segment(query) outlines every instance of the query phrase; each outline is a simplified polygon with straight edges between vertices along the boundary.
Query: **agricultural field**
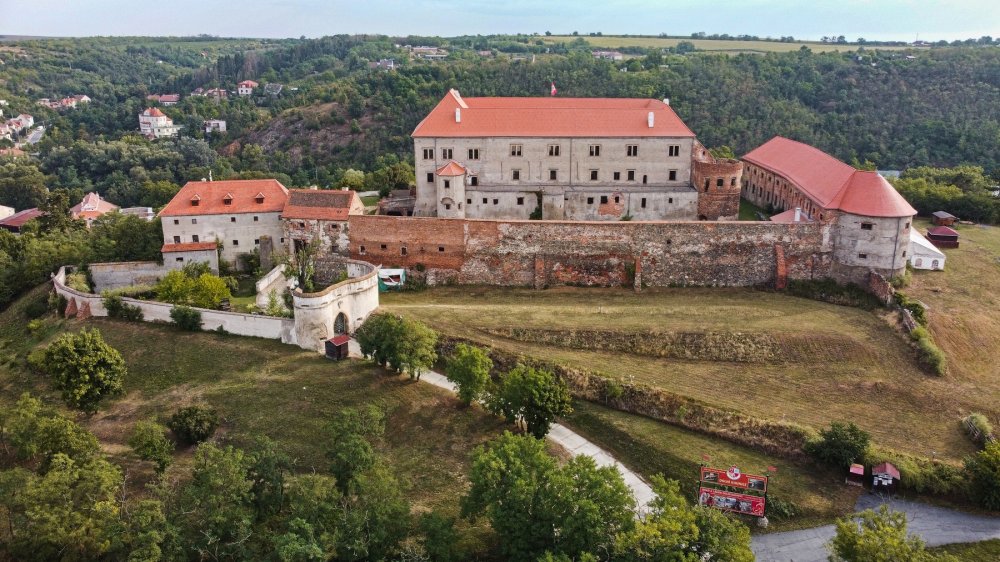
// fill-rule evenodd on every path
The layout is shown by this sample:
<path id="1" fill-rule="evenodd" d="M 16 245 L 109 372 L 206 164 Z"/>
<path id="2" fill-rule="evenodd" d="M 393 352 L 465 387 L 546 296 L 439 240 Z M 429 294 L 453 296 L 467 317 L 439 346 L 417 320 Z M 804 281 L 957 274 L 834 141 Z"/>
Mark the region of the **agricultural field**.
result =
<path id="1" fill-rule="evenodd" d="M 623 36 L 590 36 L 554 35 L 540 38 L 547 43 L 571 42 L 576 39 L 582 38 L 595 48 L 617 49 L 627 47 L 654 48 L 663 48 L 674 47 L 682 41 L 690 42 L 698 49 L 704 51 L 733 53 L 754 52 L 761 53 L 798 51 L 802 47 L 807 47 L 815 52 L 854 51 L 860 47 L 856 44 L 837 44 L 801 41 L 786 43 L 771 41 L 755 41 L 725 40 Z M 893 50 L 902 50 L 910 47 L 874 46 L 865 45 L 864 49 Z"/>
<path id="2" fill-rule="evenodd" d="M 920 369 L 909 341 L 880 314 L 762 291 L 743 289 L 659 288 L 636 293 L 621 288 L 556 288 L 545 290 L 452 287 L 383 296 L 385 309 L 423 320 L 445 334 L 471 339 L 501 350 L 629 382 L 644 383 L 712 405 L 770 420 L 793 422 L 820 429 L 833 421 L 853 421 L 871 433 L 877 444 L 914 455 L 957 461 L 976 450 L 960 429 L 959 420 L 975 410 L 997 420 L 1000 390 L 985 377 L 971 378 L 960 365 L 955 374 L 937 378 Z M 952 364 L 963 362 L 958 343 L 942 338 Z M 979 344 L 982 349 L 997 348 L 988 331 Z M 982 301 L 983 322 L 989 322 L 988 301 Z"/>
<path id="3" fill-rule="evenodd" d="M 386 410 L 387 432 L 377 449 L 399 479 L 416 514 L 435 509 L 457 516 L 459 497 L 465 492 L 471 452 L 475 446 L 500 434 L 507 426 L 502 420 L 478 408 L 462 408 L 450 393 L 427 384 L 387 375 L 381 369 L 362 361 L 331 362 L 312 352 L 268 340 L 211 333 L 181 332 L 170 326 L 96 319 L 87 321 L 65 320 L 46 315 L 41 329 L 29 336 L 23 311 L 30 301 L 45 298 L 46 286 L 41 286 L 0 314 L 0 409 L 7 408 L 26 390 L 54 406 L 62 403 L 47 381 L 29 373 L 24 364 L 28 352 L 64 332 L 98 327 L 107 342 L 121 352 L 129 368 L 124 396 L 106 404 L 90 419 L 75 411 L 63 410 L 96 435 L 106 453 L 128 471 L 132 493 L 143 494 L 144 484 L 153 478 L 151 466 L 134 458 L 126 442 L 135 421 L 156 417 L 162 424 L 176 409 L 193 404 L 207 404 L 219 410 L 225 421 L 213 440 L 222 444 L 249 445 L 259 436 L 267 436 L 294 461 L 296 472 L 328 471 L 325 455 L 326 427 L 331 415 L 346 407 L 373 403 Z M 460 533 L 474 552 L 492 552 L 494 535 L 485 519 L 475 523 L 459 522 Z M 168 479 L 184 478 L 192 465 L 193 449 L 180 449 L 167 473 Z M 550 447 L 552 453 L 566 455 L 563 450 Z"/>

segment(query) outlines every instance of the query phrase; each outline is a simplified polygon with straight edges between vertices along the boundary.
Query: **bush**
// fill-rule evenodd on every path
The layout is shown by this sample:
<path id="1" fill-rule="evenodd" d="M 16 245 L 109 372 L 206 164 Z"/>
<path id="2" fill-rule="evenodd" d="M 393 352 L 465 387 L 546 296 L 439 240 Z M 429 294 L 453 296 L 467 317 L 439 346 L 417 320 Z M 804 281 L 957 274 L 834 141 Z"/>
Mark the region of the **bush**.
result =
<path id="1" fill-rule="evenodd" d="M 201 312 L 190 307 L 180 305 L 176 305 L 171 309 L 170 314 L 171 320 L 179 327 L 184 330 L 191 331 L 197 331 L 201 330 L 202 324 L 202 317 Z"/>
<path id="2" fill-rule="evenodd" d="M 167 424 L 181 442 L 193 445 L 204 441 L 212 435 L 219 424 L 219 414 L 213 409 L 194 406 L 181 409 L 173 415 Z"/>
<path id="3" fill-rule="evenodd" d="M 30 320 L 27 324 L 27 329 L 30 335 L 34 335 L 45 326 L 43 320 L 35 318 L 37 319 Z"/>
<path id="4" fill-rule="evenodd" d="M 174 448 L 173 443 L 165 436 L 166 428 L 152 420 L 137 422 L 128 443 L 133 450 L 141 459 L 154 462 L 158 473 L 162 473 L 171 462 Z"/>
<path id="5" fill-rule="evenodd" d="M 82 293 L 90 293 L 91 291 L 90 287 L 87 281 L 87 276 L 83 273 L 78 272 L 66 275 L 65 280 L 65 285 L 69 288 Z"/>
<path id="6" fill-rule="evenodd" d="M 821 430 L 819 439 L 808 442 L 804 448 L 805 452 L 820 462 L 838 468 L 847 469 L 851 463 L 860 461 L 864 458 L 870 444 L 870 435 L 852 423 L 845 424 L 838 422 L 833 422 L 829 429 Z"/>
<path id="7" fill-rule="evenodd" d="M 790 295 L 846 306 L 851 306 L 871 310 L 879 308 L 883 305 L 876 297 L 859 286 L 852 283 L 842 285 L 829 278 L 809 280 L 789 280 L 786 290 Z"/>
<path id="8" fill-rule="evenodd" d="M 47 300 L 38 299 L 30 301 L 25 307 L 23 312 L 28 319 L 36 319 L 46 314 L 49 310 L 49 305 Z M 65 306 L 61 309 L 65 311 Z"/>
<path id="9" fill-rule="evenodd" d="M 63 316 L 68 302 L 65 297 L 53 291 L 49 295 L 47 303 L 49 310 L 55 312 L 60 316 Z"/>
<path id="10" fill-rule="evenodd" d="M 934 343 L 928 330 L 924 326 L 919 326 L 910 332 L 911 339 L 915 341 L 918 349 L 918 361 L 927 369 L 933 373 L 939 375 L 944 375 L 947 371 L 947 364 L 945 355 Z"/>
<path id="11" fill-rule="evenodd" d="M 973 413 L 963 419 L 963 426 L 969 436 L 978 444 L 983 446 L 989 442 L 993 433 L 993 427 L 985 416 L 979 413 Z"/>
<path id="12" fill-rule="evenodd" d="M 77 334 L 64 334 L 46 348 L 42 359 L 34 358 L 36 368 L 40 367 L 54 379 L 56 387 L 61 391 L 64 399 L 70 405 L 91 413 L 96 411 L 98 403 L 105 397 L 121 394 L 123 390 L 123 382 L 127 371 L 125 363 L 118 351 L 104 342 L 99 331 L 95 330 L 83 330 Z"/>
<path id="13" fill-rule="evenodd" d="M 995 442 L 987 445 L 984 450 L 965 460 L 966 469 L 970 476 L 973 495 L 983 507 L 992 510 L 1000 510 L 1000 443 Z"/>
<path id="14" fill-rule="evenodd" d="M 922 326 L 928 326 L 928 320 L 925 307 L 918 301 L 911 299 L 902 292 L 897 291 L 894 295 L 894 299 L 897 305 L 910 311 L 913 316 L 915 321 Z"/>
<path id="15" fill-rule="evenodd" d="M 141 308 L 135 305 L 131 305 L 124 302 L 121 296 L 114 295 L 103 297 L 103 303 L 109 317 L 121 319 L 129 321 L 142 321 L 144 316 Z"/>

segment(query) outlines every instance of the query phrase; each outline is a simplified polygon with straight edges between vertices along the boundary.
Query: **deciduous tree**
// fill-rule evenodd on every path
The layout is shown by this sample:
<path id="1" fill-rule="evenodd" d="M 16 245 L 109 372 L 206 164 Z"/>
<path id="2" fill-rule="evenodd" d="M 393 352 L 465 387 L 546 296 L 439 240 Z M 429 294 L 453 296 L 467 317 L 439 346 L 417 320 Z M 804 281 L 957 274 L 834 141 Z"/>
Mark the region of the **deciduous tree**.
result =
<path id="1" fill-rule="evenodd" d="M 458 343 L 455 347 L 453 352 L 446 361 L 445 374 L 449 381 L 456 385 L 458 398 L 467 406 L 473 401 L 481 398 L 486 388 L 493 365 L 492 361 L 486 353 L 480 348 L 462 343 Z"/>
<path id="2" fill-rule="evenodd" d="M 83 329 L 77 334 L 64 334 L 46 348 L 42 365 L 45 371 L 53 378 L 65 401 L 69 404 L 90 413 L 96 412 L 98 405 L 103 398 L 122 394 L 124 379 L 127 373 L 125 362 L 117 350 L 105 343 L 97 328 L 90 330 Z"/>

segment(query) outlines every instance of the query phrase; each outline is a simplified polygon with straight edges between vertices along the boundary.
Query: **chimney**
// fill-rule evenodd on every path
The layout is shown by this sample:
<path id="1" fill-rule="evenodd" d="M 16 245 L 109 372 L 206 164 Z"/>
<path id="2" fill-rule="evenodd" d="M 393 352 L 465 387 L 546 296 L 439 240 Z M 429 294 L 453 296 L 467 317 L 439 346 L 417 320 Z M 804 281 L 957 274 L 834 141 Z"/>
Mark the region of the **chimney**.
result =
<path id="1" fill-rule="evenodd" d="M 798 223 L 799 222 L 801 221 L 801 207 L 797 207 L 795 208 L 794 217 L 794 222 Z"/>
<path id="2" fill-rule="evenodd" d="M 664 98 L 663 101 L 664 104 L 668 106 L 670 105 L 670 99 L 668 98 Z"/>
<path id="3" fill-rule="evenodd" d="M 461 123 L 461 108 L 456 108 L 455 111 L 455 122 L 457 123 Z"/>
<path id="4" fill-rule="evenodd" d="M 654 114 L 651 110 L 648 114 L 647 119 L 647 123 L 649 128 L 653 128 L 654 126 Z"/>

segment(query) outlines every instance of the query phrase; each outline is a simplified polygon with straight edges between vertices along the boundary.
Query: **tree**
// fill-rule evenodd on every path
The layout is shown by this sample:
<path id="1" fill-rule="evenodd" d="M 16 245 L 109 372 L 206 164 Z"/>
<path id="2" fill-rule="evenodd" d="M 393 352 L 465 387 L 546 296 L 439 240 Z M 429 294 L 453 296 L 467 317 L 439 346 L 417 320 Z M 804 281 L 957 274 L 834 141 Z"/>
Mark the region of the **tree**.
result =
<path id="1" fill-rule="evenodd" d="M 276 551 L 282 561 L 320 560 L 330 560 L 335 553 L 340 533 L 339 523 L 342 519 L 343 507 L 343 497 L 334 478 L 319 474 L 306 474 L 289 479 L 287 490 L 287 525 L 284 533 L 276 538 Z"/>
<path id="2" fill-rule="evenodd" d="M 70 212 L 71 206 L 68 193 L 63 190 L 56 190 L 48 193 L 46 200 L 37 208 L 45 214 L 37 218 L 40 229 L 44 232 L 62 231 L 66 231 L 80 228 L 83 223 L 72 218 Z"/>
<path id="3" fill-rule="evenodd" d="M 373 467 L 377 459 L 371 440 L 381 438 L 385 429 L 384 413 L 374 405 L 369 405 L 362 409 L 346 408 L 340 411 L 329 424 L 329 432 L 332 436 L 331 443 L 326 456 L 331 462 L 331 471 L 337 480 L 337 484 L 342 492 L 346 494 L 349 490 L 358 474 Z"/>
<path id="4" fill-rule="evenodd" d="M 219 416 L 215 409 L 197 406 L 191 406 L 180 409 L 173 414 L 167 424 L 181 442 L 189 444 L 196 444 L 205 441 L 212 435 L 219 424 Z"/>
<path id="5" fill-rule="evenodd" d="M 422 545 L 429 558 L 436 562 L 456 562 L 465 558 L 457 545 L 459 537 L 454 527 L 455 519 L 444 516 L 436 511 L 422 514 L 419 523 L 419 528 L 423 535 Z"/>
<path id="6" fill-rule="evenodd" d="M 364 187 L 365 178 L 365 174 L 363 171 L 352 169 L 347 169 L 344 173 L 340 183 L 338 187 L 347 187 L 348 189 L 357 191 Z"/>
<path id="7" fill-rule="evenodd" d="M 490 375 L 493 365 L 492 361 L 482 349 L 477 347 L 459 343 L 446 361 L 445 374 L 448 379 L 457 386 L 457 395 L 464 405 L 469 406 L 472 401 L 480 399 L 483 394 L 490 379 Z"/>
<path id="8" fill-rule="evenodd" d="M 921 562 L 940 561 L 957 562 L 956 558 L 946 554 L 935 555 L 926 551 L 924 543 L 920 538 L 907 535 L 906 529 L 907 525 L 905 513 L 891 511 L 883 504 L 878 511 L 868 510 L 854 516 L 848 516 L 836 522 L 836 536 L 827 544 L 832 554 L 831 560 L 846 562 L 885 562 L 906 561 Z"/>
<path id="9" fill-rule="evenodd" d="M 43 367 L 53 378 L 65 401 L 72 406 L 79 408 L 91 414 L 97 411 L 97 406 L 104 397 L 119 395 L 123 392 L 123 382 L 127 372 L 125 362 L 117 350 L 105 343 L 97 328 L 90 330 L 83 329 L 77 334 L 64 334 L 45 349 L 43 361 Z"/>
<path id="10" fill-rule="evenodd" d="M 499 391 L 490 398 L 489 405 L 491 410 L 506 417 L 509 422 L 523 421 L 528 432 L 539 439 L 545 436 L 555 418 L 572 412 L 571 397 L 566 383 L 556 378 L 552 372 L 519 364 L 502 378 Z"/>
<path id="11" fill-rule="evenodd" d="M 182 305 L 176 305 L 171 308 L 170 315 L 171 321 L 183 330 L 192 331 L 197 331 L 201 330 L 203 322 L 201 312 L 193 308 Z"/>
<path id="12" fill-rule="evenodd" d="M 20 160 L 0 164 L 0 204 L 20 210 L 38 207 L 46 202 L 48 193 L 45 176 L 39 169 L 37 165 L 28 161 Z"/>
<path id="13" fill-rule="evenodd" d="M 820 462 L 839 468 L 846 469 L 854 462 L 863 459 L 868 449 L 870 441 L 870 435 L 852 422 L 845 424 L 838 422 L 833 422 L 829 429 L 820 430 L 820 439 L 807 443 L 804 450 Z"/>
<path id="14" fill-rule="evenodd" d="M 162 473 L 171 462 L 174 445 L 166 436 L 166 428 L 152 420 L 141 420 L 135 424 L 132 435 L 127 443 L 141 459 L 154 462 L 158 473 Z"/>
<path id="15" fill-rule="evenodd" d="M 585 553 L 596 553 L 606 556 L 613 552 L 615 537 L 622 533 L 629 532 L 634 526 L 635 499 L 615 466 L 597 467 L 593 459 L 586 456 L 575 456 L 556 472 L 553 490 L 560 490 L 552 499 L 555 513 L 559 514 L 557 539 L 556 543 L 558 550 L 575 558 Z"/>
<path id="16" fill-rule="evenodd" d="M 345 500 L 340 545 L 338 549 L 338 561 L 384 560 L 405 536 L 410 525 L 410 507 L 403 495 L 399 483 L 386 467 L 376 466 L 356 476 L 353 485 L 354 493 Z"/>
<path id="17" fill-rule="evenodd" d="M 995 441 L 986 445 L 984 449 L 965 460 L 965 467 L 971 478 L 971 487 L 980 504 L 984 507 L 991 510 L 1000 510 L 1000 442 Z"/>
<path id="18" fill-rule="evenodd" d="M 370 357 L 377 363 L 398 373 L 407 373 L 412 378 L 418 379 L 422 371 L 431 367 L 436 359 L 437 333 L 419 321 L 406 319 L 388 314 L 372 314 L 357 331 L 355 336 L 365 357 Z"/>

